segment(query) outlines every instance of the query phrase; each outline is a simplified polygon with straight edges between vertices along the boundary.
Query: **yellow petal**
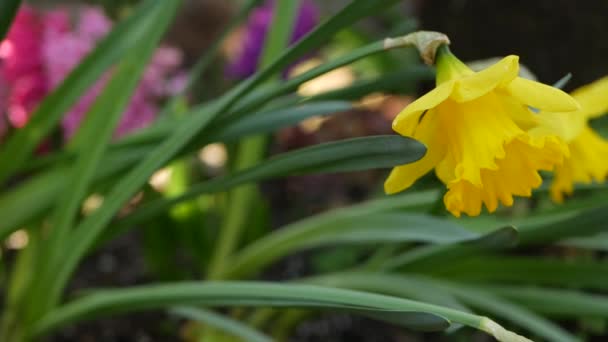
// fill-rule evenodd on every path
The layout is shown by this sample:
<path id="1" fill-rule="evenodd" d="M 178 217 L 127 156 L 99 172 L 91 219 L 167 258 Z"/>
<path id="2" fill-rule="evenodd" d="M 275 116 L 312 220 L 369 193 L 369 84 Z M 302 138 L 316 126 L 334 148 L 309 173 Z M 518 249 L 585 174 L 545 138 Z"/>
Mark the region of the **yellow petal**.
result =
<path id="1" fill-rule="evenodd" d="M 491 66 L 479 72 L 467 77 L 462 78 L 456 81 L 456 85 L 450 97 L 457 102 L 464 102 L 473 100 L 486 94 L 499 86 L 508 84 L 517 77 L 519 71 L 518 56 L 508 56 Z"/>
<path id="2" fill-rule="evenodd" d="M 570 152 L 570 157 L 566 159 L 562 165 L 556 168 L 555 175 L 551 188 L 551 195 L 553 200 L 559 203 L 563 202 L 563 194 L 572 194 L 574 184 L 578 183 L 605 182 L 608 172 L 608 141 L 599 135 L 588 126 L 585 126 L 578 137 L 569 144 Z"/>
<path id="3" fill-rule="evenodd" d="M 558 135 L 567 142 L 570 142 L 580 135 L 586 124 L 586 119 L 581 111 L 575 111 L 571 112 L 561 113 L 541 112 L 538 114 L 539 126 L 535 129 L 545 129 Z"/>
<path id="4" fill-rule="evenodd" d="M 588 85 L 582 87 L 572 92 L 572 96 L 581 104 L 583 115 L 587 118 L 596 118 L 608 112 L 608 77 L 604 77 Z"/>
<path id="5" fill-rule="evenodd" d="M 566 93 L 556 88 L 537 82 L 518 77 L 516 77 L 513 81 L 508 84 L 505 89 L 514 97 L 522 103 L 542 110 L 554 112 L 566 112 L 578 110 L 580 106 L 576 100 Z"/>
<path id="6" fill-rule="evenodd" d="M 481 185 L 477 186 L 465 179 L 456 179 L 448 184 L 448 191 L 444 197 L 444 202 L 448 211 L 459 218 L 462 212 L 470 216 L 478 216 L 484 204 L 490 213 L 497 209 L 499 202 L 506 206 L 512 206 L 515 196 L 530 197 L 533 189 L 541 185 L 542 180 L 537 170 L 550 170 L 556 165 L 562 162 L 563 144 L 553 136 L 547 137 L 541 141 L 533 141 L 523 136 L 514 140 L 506 146 L 506 157 L 496 161 L 498 168 L 494 170 L 481 169 Z"/>
<path id="7" fill-rule="evenodd" d="M 384 184 L 385 193 L 390 195 L 405 190 L 411 186 L 421 177 L 430 171 L 436 164 L 437 160 L 432 155 L 428 155 L 413 163 L 395 167 L 392 170 Z"/>
<path id="8" fill-rule="evenodd" d="M 464 103 L 459 103 L 449 100 L 440 105 L 437 109 L 441 124 L 440 130 L 446 142 L 447 153 L 437 169 L 437 173 L 441 180 L 447 183 L 456 178 L 464 178 L 476 186 L 481 186 L 480 170 L 484 168 L 489 169 L 497 169 L 496 159 L 504 158 L 505 154 L 504 145 L 516 137 L 525 134 L 514 122 L 502 105 L 500 97 L 493 93 L 490 93 L 477 99 Z"/>
<path id="9" fill-rule="evenodd" d="M 453 80 L 442 84 L 410 104 L 394 119 L 392 127 L 397 132 L 402 135 L 412 137 L 420 120 L 421 114 L 426 110 L 434 108 L 447 99 L 452 91 L 454 84 Z"/>
<path id="10" fill-rule="evenodd" d="M 573 191 L 573 187 L 574 181 L 573 181 L 571 165 L 569 161 L 570 160 L 566 160 L 563 165 L 556 167 L 555 172 L 555 178 L 554 178 L 550 188 L 550 193 L 551 199 L 555 202 L 560 204 L 564 202 L 564 194 L 572 195 Z"/>
<path id="11" fill-rule="evenodd" d="M 522 130 L 526 131 L 542 124 L 542 120 L 537 113 L 534 113 L 528 106 L 523 104 L 516 99 L 511 96 L 505 96 L 505 92 L 501 90 L 497 90 L 495 93 L 500 96 L 502 104 L 505 110 L 513 120 Z"/>
<path id="12" fill-rule="evenodd" d="M 416 162 L 395 167 L 391 172 L 384 185 L 385 191 L 388 195 L 405 190 L 415 183 L 415 181 L 430 171 L 439 161 L 445 155 L 445 144 L 438 129 L 438 119 L 436 115 L 428 115 L 423 118 L 414 136 L 414 138 L 424 143 L 427 147 L 427 151 L 424 157 Z"/>

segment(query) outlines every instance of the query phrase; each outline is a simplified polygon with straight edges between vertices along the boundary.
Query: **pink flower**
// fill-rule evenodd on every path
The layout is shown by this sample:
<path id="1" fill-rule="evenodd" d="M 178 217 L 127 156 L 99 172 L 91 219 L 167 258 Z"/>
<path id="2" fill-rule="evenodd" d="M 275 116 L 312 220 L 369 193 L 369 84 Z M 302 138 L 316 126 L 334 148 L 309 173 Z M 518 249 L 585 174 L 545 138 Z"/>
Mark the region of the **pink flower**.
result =
<path id="1" fill-rule="evenodd" d="M 88 7 L 82 10 L 79 22 L 72 31 L 48 30 L 43 51 L 48 74 L 52 87 L 59 85 L 63 80 L 95 46 L 97 41 L 107 34 L 111 29 L 112 23 L 98 8 Z M 171 84 L 173 75 L 178 76 L 177 72 L 182 60 L 181 52 L 173 48 L 161 47 L 154 55 L 150 64 L 146 69 L 117 128 L 115 136 L 121 136 L 146 126 L 154 120 L 158 109 L 157 102 L 162 98 L 170 95 L 167 85 Z M 64 136 L 68 140 L 75 132 L 93 103 L 102 90 L 110 75 L 106 74 L 76 105 L 64 118 L 62 124 Z"/>
<path id="2" fill-rule="evenodd" d="M 112 28 L 112 22 L 104 15 L 103 11 L 95 7 L 82 7 L 78 13 L 78 20 L 74 26 L 70 21 L 70 14 L 65 8 L 44 13 L 37 13 L 30 7 L 24 6 L 20 11 L 5 41 L 0 42 L 0 107 L 5 103 L 8 108 L 8 118 L 12 127 L 20 128 L 26 124 L 35 107 L 48 92 L 60 85 L 67 76 Z M 130 101 L 116 131 L 115 136 L 121 136 L 146 126 L 154 120 L 158 109 L 158 102 L 167 96 L 179 91 L 185 83 L 184 73 L 178 69 L 182 62 L 182 56 L 179 50 L 162 46 L 154 55 Z M 111 75 L 111 70 L 91 87 L 65 116 L 62 121 L 63 134 L 66 140 L 73 136 L 93 103 L 104 87 Z M 0 137 L 4 131 L 4 120 L 0 120 Z"/>
<path id="3" fill-rule="evenodd" d="M 33 9 L 24 5 L 17 15 L 14 22 L 5 39 L 0 45 L 1 80 L 11 86 L 4 86 L 5 98 L 4 98 L 8 119 L 11 125 L 18 128 L 23 127 L 37 104 L 45 95 L 47 88 L 47 84 L 44 74 L 44 67 L 40 52 L 41 46 L 43 25 L 40 16 L 35 13 Z"/>

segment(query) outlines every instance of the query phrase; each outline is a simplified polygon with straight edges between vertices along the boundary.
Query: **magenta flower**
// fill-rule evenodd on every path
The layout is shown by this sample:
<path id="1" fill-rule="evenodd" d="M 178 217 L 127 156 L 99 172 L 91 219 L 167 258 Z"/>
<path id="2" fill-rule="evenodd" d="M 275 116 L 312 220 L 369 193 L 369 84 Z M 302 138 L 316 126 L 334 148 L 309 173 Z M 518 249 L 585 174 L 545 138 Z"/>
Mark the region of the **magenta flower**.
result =
<path id="1" fill-rule="evenodd" d="M 70 14 L 65 8 L 44 13 L 37 13 L 30 7 L 23 5 L 5 41 L 0 44 L 0 107 L 5 103 L 8 108 L 7 116 L 11 127 L 20 128 L 26 124 L 35 107 L 48 92 L 61 84 L 65 78 L 112 28 L 112 21 L 108 19 L 100 9 L 93 7 L 82 7 L 77 14 L 78 20 L 73 24 L 70 20 Z M 158 111 L 158 104 L 160 100 L 179 91 L 184 85 L 185 75 L 179 69 L 183 58 L 179 50 L 163 46 L 155 53 L 118 125 L 115 135 L 121 136 L 147 125 L 154 120 Z M 63 134 L 66 140 L 73 136 L 93 103 L 111 76 L 111 71 L 104 75 L 85 94 L 64 117 L 62 121 Z M 0 120 L 0 137 L 3 133 L 3 120 Z"/>
<path id="2" fill-rule="evenodd" d="M 227 70 L 227 75 L 238 78 L 245 78 L 255 73 L 257 69 L 268 30 L 272 22 L 272 18 L 274 9 L 274 1 L 269 0 L 262 6 L 254 10 L 250 16 L 246 26 L 239 53 L 229 64 Z M 304 0 L 301 4 L 291 39 L 292 44 L 298 41 L 315 27 L 319 19 L 319 12 L 313 1 L 309 0 Z"/>
<path id="3" fill-rule="evenodd" d="M 43 25 L 42 20 L 30 7 L 24 6 L 18 13 L 12 26 L 7 35 L 6 39 L 0 43 L 0 68 L 1 81 L 6 84 L 2 87 L 4 94 L 4 106 L 9 123 L 13 126 L 19 128 L 24 126 L 27 122 L 29 115 L 36 105 L 44 96 L 47 90 L 47 84 L 44 74 L 44 67 L 41 52 Z"/>

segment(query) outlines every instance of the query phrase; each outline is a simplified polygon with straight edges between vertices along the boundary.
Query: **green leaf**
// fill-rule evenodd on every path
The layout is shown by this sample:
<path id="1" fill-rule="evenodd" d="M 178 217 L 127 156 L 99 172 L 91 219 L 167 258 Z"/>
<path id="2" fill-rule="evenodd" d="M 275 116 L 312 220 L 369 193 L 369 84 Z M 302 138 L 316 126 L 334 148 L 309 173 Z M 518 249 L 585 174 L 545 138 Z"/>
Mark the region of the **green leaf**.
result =
<path id="1" fill-rule="evenodd" d="M 56 197 L 64 188 L 68 180 L 65 176 L 66 167 L 56 167 L 33 177 L 9 192 L 0 194 L 0 219 L 0 239 L 5 238 L 33 218 L 44 213 L 53 204 Z M 321 115 L 328 115 L 351 108 L 350 103 L 339 101 L 326 101 L 267 111 L 263 111 L 246 117 L 240 120 L 231 121 L 226 125 L 212 131 L 204 138 L 208 142 L 231 142 L 249 135 L 270 132 L 280 128 L 292 125 L 312 116 Z M 133 136 L 114 145 L 102 160 L 95 176 L 95 182 L 112 179 L 142 159 L 158 144 L 159 140 L 155 136 L 151 140 L 137 139 Z M 64 153 L 59 160 L 67 161 L 70 157 L 70 153 Z M 194 150 L 196 146 L 206 144 L 201 140 L 187 150 Z M 165 127 L 172 129 L 172 125 L 163 125 L 163 132 Z M 161 133 L 160 138 L 166 133 Z"/>
<path id="2" fill-rule="evenodd" d="M 503 249 L 511 247 L 517 243 L 518 239 L 518 231 L 513 227 L 504 227 L 485 234 L 474 240 L 459 243 L 443 245 L 432 245 L 422 246 L 403 253 L 394 257 L 383 265 L 383 270 L 402 269 L 410 271 L 415 271 L 431 269 L 443 265 L 446 261 L 471 255 L 477 255 L 481 252 L 488 250 Z"/>
<path id="3" fill-rule="evenodd" d="M 56 198 L 69 181 L 65 176 L 67 167 L 56 167 L 32 178 L 15 189 L 0 195 L 0 217 L 4 218 L 0 222 L 0 239 L 4 239 L 17 229 L 40 216 L 53 205 Z M 95 177 L 96 181 L 104 180 L 114 176 L 135 163 L 144 155 L 150 151 L 149 147 L 136 147 L 126 150 L 120 150 L 103 159 L 103 163 Z"/>
<path id="4" fill-rule="evenodd" d="M 270 337 L 266 336 L 245 324 L 226 316 L 218 314 L 212 311 L 199 308 L 189 307 L 178 307 L 170 310 L 170 313 L 190 320 L 206 324 L 207 325 L 221 330 L 232 336 L 240 338 L 244 341 L 257 342 L 270 342 L 274 341 Z"/>
<path id="5" fill-rule="evenodd" d="M 500 286 L 490 285 L 488 286 L 483 286 L 485 290 L 489 291 L 497 295 L 508 299 L 539 313 L 552 316 L 571 318 L 587 318 L 591 317 L 608 318 L 608 297 L 604 295 L 593 294 L 589 294 L 579 291 L 527 286 L 523 287 L 513 286 Z"/>
<path id="6" fill-rule="evenodd" d="M 150 20 L 140 29 L 144 31 L 146 38 L 131 47 L 130 54 L 121 61 L 107 85 L 93 104 L 77 134 L 81 136 L 75 148 L 78 152 L 78 157 L 67 173 L 67 177 L 70 181 L 70 189 L 61 196 L 51 221 L 52 232 L 42 257 L 49 263 L 37 278 L 38 284 L 45 284 L 34 288 L 32 296 L 32 302 L 37 312 L 43 312 L 55 305 L 59 300 L 60 294 L 59 289 L 48 289 L 47 284 L 51 283 L 57 268 L 61 267 L 64 250 L 69 247 L 69 235 L 81 205 L 108 144 L 138 82 L 158 44 L 163 34 L 175 15 L 180 3 L 179 1 L 166 1 L 159 4 L 150 15 Z"/>
<path id="7" fill-rule="evenodd" d="M 372 93 L 380 91 L 384 92 L 389 91 L 400 93 L 404 91 L 404 85 L 413 84 L 418 80 L 427 79 L 434 74 L 426 68 L 412 67 L 394 73 L 370 80 L 358 82 L 348 87 L 307 98 L 304 106 L 298 106 L 294 108 L 294 121 L 287 121 L 280 126 L 268 126 L 268 129 L 242 134 L 239 138 L 254 133 L 264 133 L 273 131 L 277 128 L 286 126 L 302 120 L 295 121 L 296 113 L 300 107 L 304 111 L 306 104 L 310 105 L 326 103 L 330 106 L 331 100 L 355 100 Z M 299 80 L 297 84 L 287 87 L 284 83 L 280 92 L 276 89 L 262 91 L 254 91 L 255 96 L 236 105 L 235 112 L 244 112 L 239 119 L 219 118 L 217 123 L 213 124 L 208 134 L 215 134 L 216 130 L 232 130 L 231 126 L 243 122 L 243 126 L 251 124 L 261 128 L 265 126 L 261 121 L 267 119 L 271 119 L 270 113 L 276 114 L 276 119 L 283 118 L 287 119 L 292 110 L 291 106 L 267 111 L 269 116 L 263 117 L 261 112 L 252 111 L 248 109 L 253 101 L 258 100 L 263 94 L 265 98 L 272 97 L 277 93 L 282 94 L 289 90 L 293 90 L 302 82 L 315 77 L 320 73 L 316 72 L 303 79 Z M 127 137 L 117 143 L 115 147 L 135 144 L 157 144 L 174 130 L 180 120 L 167 120 Z M 214 139 L 201 138 L 196 141 L 195 145 L 199 146 Z M 230 141 L 234 140 L 232 136 L 228 138 L 217 138 L 221 141 Z M 341 111 L 342 109 L 328 110 L 328 112 Z M 414 91 L 414 88 L 405 90 Z M 302 119 L 309 117 L 303 115 Z M 319 115 L 324 113 L 320 110 Z"/>
<path id="8" fill-rule="evenodd" d="M 386 136 L 373 136 L 349 139 L 321 144 L 289 152 L 269 159 L 263 163 L 248 170 L 236 178 L 240 178 L 253 180 L 264 179 L 263 174 L 272 177 L 314 173 L 349 172 L 354 171 L 385 168 L 411 163 L 423 157 L 426 151 L 424 145 L 410 138 L 393 135 Z"/>
<path id="9" fill-rule="evenodd" d="M 449 326 L 449 321 L 445 317 L 449 316 L 456 319 L 469 316 L 456 310 L 399 298 L 348 290 L 306 285 L 280 284 L 257 282 L 185 282 L 157 285 L 150 285 L 119 289 L 98 291 L 81 297 L 56 309 L 35 323 L 32 332 L 32 337 L 39 336 L 59 327 L 75 322 L 104 316 L 155 309 L 168 308 L 180 305 L 193 305 L 210 307 L 243 306 L 336 309 L 372 316 L 415 329 L 430 330 L 443 330 Z"/>
<path id="10" fill-rule="evenodd" d="M 413 86 L 404 89 L 404 85 L 413 85 L 416 81 L 432 78 L 433 74 L 428 68 L 412 67 L 370 80 L 357 82 L 352 86 L 306 98 L 306 103 L 311 104 L 321 101 L 320 103 L 329 103 L 333 100 L 355 100 L 375 92 L 390 92 L 403 93 L 405 89 L 410 92 L 415 90 Z M 254 91 L 250 98 L 246 97 L 243 101 L 235 106 L 235 112 L 244 112 L 239 119 L 219 118 L 217 123 L 213 124 L 208 134 L 214 134 L 217 128 L 221 130 L 235 124 L 246 120 L 253 125 L 258 120 L 262 120 L 261 113 L 250 110 L 251 103 L 258 100 L 262 96 L 266 99 L 283 94 L 290 90 L 295 90 L 303 81 L 307 81 L 317 76 L 319 72 L 311 73 L 304 79 L 299 80 L 297 84 L 281 85 L 282 90 L 274 89 L 259 91 Z M 118 146 L 147 143 L 152 144 L 157 144 L 174 130 L 179 120 L 170 121 L 168 120 L 129 136 L 118 142 Z M 270 110 L 276 113 L 278 118 L 282 115 L 288 117 L 292 106 Z M 197 144 L 198 147 L 211 139 L 198 139 Z M 269 129 L 259 132 L 264 133 L 275 130 Z M 292 121 L 284 125 L 288 125 L 297 121 Z M 297 103 L 296 99 L 292 102 Z"/>
<path id="11" fill-rule="evenodd" d="M 315 78 L 336 69 L 373 55 L 385 52 L 392 48 L 401 48 L 408 45 L 394 46 L 387 47 L 383 41 L 378 41 L 349 52 L 348 54 L 333 59 L 322 64 L 286 81 L 270 87 L 265 88 L 243 99 L 240 106 L 235 108 L 234 112 L 227 116 L 230 119 L 238 119 L 250 113 L 250 108 L 257 108 L 270 100 L 297 90 L 299 86 L 307 81 Z"/>
<path id="12" fill-rule="evenodd" d="M 315 116 L 326 116 L 352 109 L 352 104 L 349 102 L 333 100 L 335 101 L 322 101 L 259 111 L 246 116 L 239 120 L 222 120 L 217 124 L 213 124 L 208 135 L 202 136 L 194 140 L 180 155 L 191 152 L 208 143 L 215 142 L 233 142 L 248 136 L 276 131 L 278 129 L 294 125 L 308 118 Z M 133 133 L 110 145 L 110 154 L 130 148 L 140 148 L 144 146 L 152 148 L 163 140 L 166 136 L 170 135 L 172 131 L 183 119 L 179 118 L 166 118 L 157 122 L 152 126 Z M 31 163 L 31 169 L 35 169 L 56 163 L 69 160 L 74 157 L 74 153 L 67 151 L 61 151 L 40 158 L 37 163 Z M 148 153 L 142 153 L 142 157 Z"/>
<path id="13" fill-rule="evenodd" d="M 345 228 L 338 230 L 332 228 L 321 231 L 304 244 L 308 246 L 317 246 L 337 244 L 361 244 L 394 243 L 411 241 L 438 244 L 449 244 L 478 239 L 480 235 L 467 230 L 453 222 L 422 214 L 404 213 L 383 213 L 359 217 L 354 219 L 339 220 L 333 225 Z"/>
<path id="14" fill-rule="evenodd" d="M 58 204 L 51 225 L 54 231 L 49 240 L 50 248 L 59 251 L 63 249 L 57 244 L 65 239 L 73 224 L 81 203 L 87 192 L 91 182 L 115 130 L 130 99 L 138 84 L 139 80 L 169 23 L 176 13 L 178 1 L 165 2 L 149 15 L 155 16 L 155 20 L 151 21 L 146 28 L 146 39 L 131 48 L 130 54 L 119 64 L 105 88 L 97 98 L 86 115 L 83 123 L 77 133 L 82 136 L 76 149 L 77 153 L 77 158 L 66 175 L 70 181 L 70 191 L 65 192 Z"/>
<path id="15" fill-rule="evenodd" d="M 290 126 L 314 116 L 326 116 L 352 109 L 352 105 L 348 102 L 340 101 L 326 101 L 324 102 L 310 103 L 301 105 L 256 113 L 246 116 L 239 120 L 231 121 L 225 125 L 218 128 L 217 134 L 211 133 L 210 141 L 232 142 L 254 134 L 269 133 L 281 128 Z"/>
<path id="16" fill-rule="evenodd" d="M 24 128 L 16 131 L 0 148 L 0 183 L 4 182 L 26 161 L 37 146 L 56 126 L 63 116 L 91 85 L 95 83 L 104 72 L 120 58 L 129 52 L 131 48 L 145 37 L 146 24 L 151 18 L 150 13 L 158 5 L 158 1 L 148 0 L 142 4 L 136 13 L 123 22 L 116 25 L 112 32 L 97 44 L 95 50 L 86 57 L 67 77 L 64 82 L 42 101 Z"/>
<path id="17" fill-rule="evenodd" d="M 339 213 L 333 215 L 329 214 L 295 223 L 273 233 L 256 242 L 252 243 L 235 256 L 226 272 L 228 277 L 242 277 L 257 273 L 265 266 L 288 254 L 303 248 L 309 248 L 315 245 L 315 240 L 317 241 L 316 245 L 326 244 L 332 242 L 331 238 L 342 239 L 339 235 L 348 235 L 352 224 L 354 231 L 362 227 L 352 223 L 358 220 L 365 220 L 365 215 L 359 215 L 346 211 L 347 216 L 341 217 Z M 415 241 L 421 238 L 421 227 L 415 223 L 410 227 L 415 233 L 403 234 L 401 242 L 406 241 Z M 407 226 L 410 219 L 406 213 L 402 217 L 402 222 L 398 229 L 407 230 Z M 484 236 L 471 235 L 467 241 L 471 242 L 483 240 Z M 370 233 L 379 226 L 374 224 L 366 227 Z M 318 236 L 325 235 L 330 237 L 326 240 L 319 242 Z M 458 233 L 453 233 L 452 237 L 454 240 L 463 239 L 461 234 L 457 239 Z M 451 245 L 438 245 L 442 247 Z M 381 239 L 377 235 L 375 239 Z M 447 229 L 444 233 L 449 234 Z"/>
<path id="18" fill-rule="evenodd" d="M 8 32 L 15 17 L 20 6 L 21 2 L 20 0 L 3 0 L 0 4 L 0 42 L 4 40 Z"/>
<path id="19" fill-rule="evenodd" d="M 301 279 L 304 283 L 343 288 L 362 291 L 379 293 L 394 296 L 413 299 L 451 308 L 465 312 L 470 312 L 470 310 L 449 293 L 447 293 L 437 286 L 432 282 L 421 276 L 395 274 L 376 272 L 363 272 L 353 271 L 351 272 L 341 272 Z M 479 322 L 482 318 L 478 317 L 468 323 L 469 326 L 473 326 Z"/>
<path id="20" fill-rule="evenodd" d="M 465 304 L 489 313 L 496 317 L 501 317 L 542 337 L 550 341 L 563 342 L 570 342 L 579 341 L 579 339 L 569 333 L 562 328 L 528 310 L 523 307 L 499 297 L 479 287 L 467 286 L 454 283 L 449 283 L 442 281 L 436 281 L 436 285 L 441 286 L 443 290 L 450 293 L 458 298 Z"/>
<path id="21" fill-rule="evenodd" d="M 383 168 L 406 164 L 421 159 L 425 152 L 424 146 L 413 139 L 392 135 L 390 136 L 375 136 L 349 139 L 341 141 L 321 144 L 282 154 L 271 158 L 251 168 L 233 174 L 192 185 L 188 191 L 177 197 L 169 199 L 160 199 L 149 203 L 136 211 L 122 222 L 121 226 L 128 226 L 143 219 L 159 213 L 178 203 L 195 198 L 203 194 L 224 191 L 239 185 L 273 178 L 314 173 L 345 172 L 361 170 Z"/>
<path id="22" fill-rule="evenodd" d="M 520 226 L 521 236 L 521 243 L 525 245 L 536 244 L 544 244 L 567 238 L 574 237 L 588 236 L 606 230 L 606 222 L 608 222 L 608 209 L 604 206 L 593 209 L 584 211 L 573 217 L 557 222 L 553 222 L 548 224 L 534 225 L 527 225 L 523 224 Z"/>
<path id="23" fill-rule="evenodd" d="M 440 269 L 429 270 L 429 274 L 456 279 L 462 281 L 519 283 L 529 285 L 549 285 L 596 289 L 600 290 L 608 289 L 608 263 L 600 261 L 571 258 L 570 260 L 562 260 L 554 258 L 544 257 L 500 256 L 484 255 L 483 254 L 465 258 L 461 258 L 457 261 L 445 265 Z"/>

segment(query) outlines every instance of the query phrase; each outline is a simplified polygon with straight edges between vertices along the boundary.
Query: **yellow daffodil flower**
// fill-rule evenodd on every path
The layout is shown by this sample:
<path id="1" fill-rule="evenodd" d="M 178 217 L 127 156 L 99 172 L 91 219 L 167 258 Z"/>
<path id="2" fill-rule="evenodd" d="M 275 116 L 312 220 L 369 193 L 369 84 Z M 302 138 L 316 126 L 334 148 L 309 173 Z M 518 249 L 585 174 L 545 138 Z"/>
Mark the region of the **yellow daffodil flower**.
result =
<path id="1" fill-rule="evenodd" d="M 572 194 L 574 183 L 604 182 L 608 174 L 608 141 L 595 132 L 588 124 L 589 120 L 600 116 L 608 112 L 608 76 L 593 83 L 575 90 L 571 95 L 581 104 L 581 109 L 574 112 L 564 113 L 557 113 L 541 112 L 540 116 L 547 121 L 549 127 L 558 132 L 568 144 L 570 151 L 570 156 L 564 160 L 564 163 L 555 169 L 555 177 L 551 186 L 551 198 L 558 203 L 564 202 L 564 194 Z"/>
<path id="2" fill-rule="evenodd" d="M 409 105 L 393 121 L 393 129 L 400 134 L 419 140 L 427 146 L 427 153 L 420 161 L 394 168 L 385 183 L 385 191 L 390 194 L 407 189 L 419 178 L 434 168 L 439 179 L 446 184 L 448 190 L 444 197 L 445 207 L 454 215 L 459 217 L 463 212 L 470 216 L 478 216 L 484 203 L 490 213 L 497 209 L 499 201 L 506 206 L 513 205 L 513 196 L 531 196 L 531 190 L 542 183 L 538 170 L 550 170 L 561 163 L 569 151 L 565 142 L 543 125 L 536 114 L 528 107 L 557 112 L 575 111 L 580 107 L 572 97 L 558 89 L 536 82 L 518 77 L 519 65 L 517 56 L 509 56 L 484 70 L 475 73 L 453 55 L 445 45 L 438 49 L 436 88 Z"/>

